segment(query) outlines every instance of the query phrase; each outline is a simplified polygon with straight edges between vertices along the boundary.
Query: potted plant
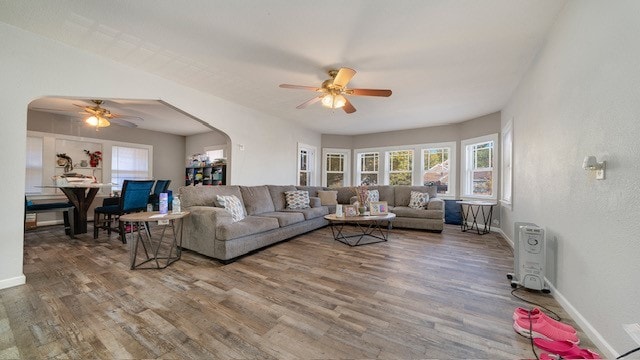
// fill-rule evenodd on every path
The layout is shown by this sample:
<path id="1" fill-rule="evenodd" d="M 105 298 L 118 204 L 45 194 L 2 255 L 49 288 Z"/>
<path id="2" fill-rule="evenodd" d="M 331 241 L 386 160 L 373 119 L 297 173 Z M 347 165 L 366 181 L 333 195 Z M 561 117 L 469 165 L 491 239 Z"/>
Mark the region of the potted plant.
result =
<path id="1" fill-rule="evenodd" d="M 89 156 L 90 160 L 90 166 L 92 167 L 96 167 L 102 159 L 102 155 L 101 151 L 96 151 L 92 152 L 88 150 L 85 149 L 84 152 Z"/>

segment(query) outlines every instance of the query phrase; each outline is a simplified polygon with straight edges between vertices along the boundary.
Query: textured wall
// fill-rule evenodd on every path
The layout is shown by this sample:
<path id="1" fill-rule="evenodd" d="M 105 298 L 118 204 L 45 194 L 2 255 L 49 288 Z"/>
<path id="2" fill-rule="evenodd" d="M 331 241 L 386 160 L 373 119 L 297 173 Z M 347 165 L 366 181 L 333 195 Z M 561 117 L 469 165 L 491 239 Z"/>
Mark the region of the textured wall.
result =
<path id="1" fill-rule="evenodd" d="M 539 56 L 502 113 L 502 123 L 514 120 L 514 188 L 513 211 L 503 209 L 503 231 L 512 237 L 513 221 L 530 221 L 546 228 L 553 247 L 557 248 L 556 274 L 553 282 L 558 291 L 556 295 L 581 323 L 602 350 L 612 351 L 608 357 L 637 346 L 623 330 L 621 324 L 640 322 L 640 282 L 636 280 L 640 273 L 640 222 L 640 140 L 640 40 L 640 2 L 632 0 L 606 1 L 571 1 L 560 16 Z M 593 155 L 607 162 L 606 181 L 595 180 L 595 174 L 581 169 L 583 157 Z"/>

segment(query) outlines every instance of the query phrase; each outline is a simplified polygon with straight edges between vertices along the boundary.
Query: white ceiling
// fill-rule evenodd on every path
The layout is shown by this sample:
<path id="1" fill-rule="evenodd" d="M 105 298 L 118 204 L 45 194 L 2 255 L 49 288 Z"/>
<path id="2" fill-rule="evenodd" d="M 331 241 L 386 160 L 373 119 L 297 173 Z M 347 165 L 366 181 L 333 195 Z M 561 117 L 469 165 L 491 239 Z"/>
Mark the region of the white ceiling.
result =
<path id="1" fill-rule="evenodd" d="M 0 4 L 0 20 L 67 44 L 161 76 L 256 110 L 297 123 L 325 134 L 358 134 L 438 125 L 459 122 L 501 110 L 539 49 L 556 16 L 565 4 L 564 0 L 366 0 L 338 1 L 282 0 L 186 1 L 164 0 L 109 1 L 101 0 L 2 0 Z M 394 94 L 390 98 L 350 97 L 358 112 L 350 115 L 324 108 L 318 103 L 299 111 L 296 106 L 314 96 L 312 92 L 277 88 L 282 83 L 317 86 L 327 78 L 326 70 L 344 66 L 358 71 L 348 87 L 392 89 Z"/>

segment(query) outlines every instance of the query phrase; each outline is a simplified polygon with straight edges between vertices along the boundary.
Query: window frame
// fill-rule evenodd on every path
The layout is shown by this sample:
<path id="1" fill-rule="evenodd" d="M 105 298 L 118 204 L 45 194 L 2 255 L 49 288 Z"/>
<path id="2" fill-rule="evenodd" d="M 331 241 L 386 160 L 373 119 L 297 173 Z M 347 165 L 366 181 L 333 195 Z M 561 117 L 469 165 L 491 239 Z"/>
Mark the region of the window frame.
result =
<path id="1" fill-rule="evenodd" d="M 420 185 L 424 185 L 424 175 L 426 171 L 424 168 L 425 158 L 425 151 L 437 149 L 447 149 L 449 153 L 448 155 L 449 165 L 447 191 L 444 193 L 438 193 L 437 196 L 441 198 L 450 198 L 455 199 L 457 194 L 457 188 L 456 184 L 457 176 L 457 164 L 456 160 L 457 154 L 456 150 L 457 146 L 457 142 L 444 142 L 440 143 L 423 144 L 419 146 L 421 156 L 420 161 Z"/>
<path id="2" fill-rule="evenodd" d="M 363 174 L 375 174 L 377 177 L 377 181 L 376 185 L 381 185 L 381 155 L 380 157 L 381 151 L 374 150 L 372 151 L 364 151 L 356 153 L 356 159 L 357 163 L 354 184 L 361 185 L 361 179 Z M 364 155 L 373 155 L 377 156 L 378 160 L 376 164 L 377 171 L 362 171 L 362 159 Z"/>
<path id="3" fill-rule="evenodd" d="M 513 205 L 513 119 L 508 121 L 502 130 L 501 136 L 502 144 L 501 169 L 501 181 L 500 202 L 507 208 L 511 209 Z"/>
<path id="4" fill-rule="evenodd" d="M 335 173 L 343 173 L 343 187 L 351 186 L 351 180 L 350 176 L 351 172 L 351 149 L 327 148 L 322 148 L 322 180 L 321 185 L 324 187 L 328 187 L 328 175 Z M 328 162 L 327 162 L 329 155 L 339 155 L 343 156 L 343 167 L 342 172 L 336 171 L 331 171 L 327 168 Z"/>
<path id="5" fill-rule="evenodd" d="M 298 142 L 297 147 L 297 152 L 296 185 L 299 186 L 315 186 L 316 182 L 316 165 L 317 161 L 316 157 L 317 153 L 317 148 L 314 146 Z M 301 154 L 303 151 L 307 151 L 307 157 L 306 170 L 302 170 L 301 165 L 302 167 Z M 307 185 L 300 185 L 300 174 L 304 171 L 307 175 Z"/>
<path id="6" fill-rule="evenodd" d="M 493 134 L 467 139 L 461 141 L 461 147 L 462 151 L 461 158 L 461 170 L 462 174 L 460 188 L 460 193 L 462 198 L 483 199 L 497 200 L 498 196 L 499 168 L 498 165 L 498 155 L 500 154 L 499 137 L 497 132 Z M 492 166 L 488 168 L 484 168 L 472 169 L 472 163 L 473 159 L 470 153 L 474 147 L 488 142 L 493 142 L 492 151 Z M 473 184 L 473 173 L 479 171 L 492 171 L 491 195 L 483 195 L 473 194 L 472 190 Z"/>
<path id="7" fill-rule="evenodd" d="M 385 152 L 385 170 L 384 185 L 390 185 L 390 178 L 392 174 L 409 173 L 411 178 L 409 185 L 414 185 L 415 175 L 414 171 L 416 167 L 415 164 L 416 158 L 415 154 L 415 150 L 411 148 L 403 148 L 401 149 L 389 150 Z M 400 152 L 409 152 L 411 160 L 409 163 L 411 167 L 406 171 L 391 170 L 392 163 L 391 158 L 391 153 L 398 153 Z M 406 183 L 402 185 L 407 185 Z"/>

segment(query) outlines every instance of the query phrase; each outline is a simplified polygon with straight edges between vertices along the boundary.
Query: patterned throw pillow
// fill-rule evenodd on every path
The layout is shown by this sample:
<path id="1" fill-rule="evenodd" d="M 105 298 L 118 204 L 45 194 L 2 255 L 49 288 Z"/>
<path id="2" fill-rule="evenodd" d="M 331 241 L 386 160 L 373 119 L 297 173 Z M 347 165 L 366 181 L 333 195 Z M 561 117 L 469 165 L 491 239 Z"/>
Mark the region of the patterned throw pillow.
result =
<path id="1" fill-rule="evenodd" d="M 428 193 L 423 193 L 415 191 L 411 191 L 411 195 L 409 205 L 409 207 L 416 209 L 425 209 L 429 200 L 429 196 Z"/>
<path id="2" fill-rule="evenodd" d="M 233 222 L 239 221 L 245 218 L 244 209 L 242 204 L 238 197 L 234 195 L 226 196 L 217 195 L 217 200 L 219 204 L 223 207 L 231 214 Z"/>
<path id="3" fill-rule="evenodd" d="M 367 195 L 367 200 L 365 201 L 365 205 L 366 207 L 370 207 L 370 203 L 379 201 L 379 191 L 377 190 L 368 190 Z"/>
<path id="4" fill-rule="evenodd" d="M 308 191 L 297 190 L 295 191 L 285 191 L 285 198 L 287 206 L 286 205 L 287 209 L 304 209 L 309 208 L 310 200 Z"/>

